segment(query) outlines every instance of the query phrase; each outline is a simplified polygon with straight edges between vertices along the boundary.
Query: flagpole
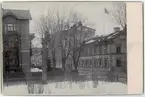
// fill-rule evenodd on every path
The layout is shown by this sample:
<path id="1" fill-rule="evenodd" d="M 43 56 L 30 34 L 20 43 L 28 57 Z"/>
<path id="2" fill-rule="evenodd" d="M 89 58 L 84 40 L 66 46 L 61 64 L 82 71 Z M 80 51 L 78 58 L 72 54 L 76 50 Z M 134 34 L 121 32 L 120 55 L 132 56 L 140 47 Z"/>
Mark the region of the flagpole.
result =
<path id="1" fill-rule="evenodd" d="M 105 24 L 106 18 L 105 14 L 109 14 L 109 13 L 105 7 L 104 9 L 104 33 L 105 35 L 106 25 Z"/>
<path id="2" fill-rule="evenodd" d="M 103 13 L 104 17 L 104 36 L 105 34 L 105 13 L 103 11 L 104 15 Z"/>

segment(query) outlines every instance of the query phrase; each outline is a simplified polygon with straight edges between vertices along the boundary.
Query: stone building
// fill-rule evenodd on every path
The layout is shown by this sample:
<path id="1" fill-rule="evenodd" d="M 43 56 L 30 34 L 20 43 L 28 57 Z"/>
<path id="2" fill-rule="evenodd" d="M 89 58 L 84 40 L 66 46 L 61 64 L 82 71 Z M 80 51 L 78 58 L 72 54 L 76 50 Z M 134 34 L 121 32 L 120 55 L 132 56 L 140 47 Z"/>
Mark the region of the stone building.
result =
<path id="1" fill-rule="evenodd" d="M 30 64 L 30 44 L 29 25 L 29 21 L 32 19 L 29 10 L 24 10 L 6 9 L 2 9 L 3 11 L 3 44 L 3 61 L 4 71 L 10 72 L 11 71 L 18 71 L 23 69 L 24 70 L 28 70 L 28 68 Z"/>
<path id="2" fill-rule="evenodd" d="M 118 28 L 114 28 L 114 33 L 112 33 L 106 36 L 98 37 L 92 39 L 86 42 L 85 45 L 84 49 L 81 55 L 81 57 L 79 63 L 78 70 L 80 73 L 81 74 L 87 75 L 91 75 L 95 73 L 97 75 L 105 75 L 109 72 L 123 73 L 126 72 L 127 64 L 127 59 L 126 42 L 126 29 L 122 30 L 121 30 Z"/>

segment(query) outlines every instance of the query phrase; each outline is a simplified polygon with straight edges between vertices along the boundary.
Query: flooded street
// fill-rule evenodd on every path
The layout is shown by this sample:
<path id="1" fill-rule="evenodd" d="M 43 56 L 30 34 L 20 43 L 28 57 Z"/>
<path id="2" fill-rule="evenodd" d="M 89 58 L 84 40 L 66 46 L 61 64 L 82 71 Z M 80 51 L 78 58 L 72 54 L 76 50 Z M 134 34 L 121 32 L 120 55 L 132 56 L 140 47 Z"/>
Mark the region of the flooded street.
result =
<path id="1" fill-rule="evenodd" d="M 4 94 L 11 95 L 21 95 L 34 94 L 43 95 L 41 94 L 50 95 L 91 95 L 108 94 L 126 94 L 127 92 L 127 85 L 121 83 L 115 82 L 117 83 L 112 83 L 98 82 L 98 86 L 97 84 L 95 88 L 95 83 L 94 85 L 93 81 L 88 81 L 86 82 L 82 82 L 78 83 L 72 82 L 73 83 L 69 82 L 54 82 L 50 83 L 50 81 L 47 85 L 37 84 L 36 84 L 28 86 L 24 84 L 22 84 L 15 86 L 8 86 L 10 87 L 5 86 L 4 89 Z M 30 89 L 31 87 L 31 89 L 28 93 L 28 88 Z"/>
<path id="2" fill-rule="evenodd" d="M 84 79 L 84 77 L 80 77 L 74 78 L 69 76 L 67 77 L 65 76 L 63 80 L 59 79 L 63 77 L 56 77 L 52 80 L 49 79 L 52 79 L 50 76 L 47 84 L 36 83 L 38 84 L 30 83 L 27 84 L 23 83 L 17 84 L 17 86 L 14 85 L 4 86 L 4 94 L 11 95 L 26 95 L 30 94 L 41 95 L 92 95 L 109 94 L 126 94 L 127 92 L 127 85 L 120 82 L 112 82 L 100 80 L 92 80 L 92 79 L 88 77 Z M 15 90 L 16 89 L 18 90 Z"/>

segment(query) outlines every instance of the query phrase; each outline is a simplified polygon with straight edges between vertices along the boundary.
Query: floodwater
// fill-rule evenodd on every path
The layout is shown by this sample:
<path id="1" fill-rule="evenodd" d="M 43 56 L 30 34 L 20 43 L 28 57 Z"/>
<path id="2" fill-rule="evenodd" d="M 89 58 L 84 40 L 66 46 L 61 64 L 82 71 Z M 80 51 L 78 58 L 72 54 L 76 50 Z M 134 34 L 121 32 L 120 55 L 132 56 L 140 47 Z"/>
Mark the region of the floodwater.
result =
<path id="1" fill-rule="evenodd" d="M 75 77 L 66 76 L 61 80 L 59 79 L 63 77 L 56 77 L 52 80 L 48 80 L 47 84 L 35 83 L 23 83 L 15 85 L 11 85 L 5 86 L 4 87 L 3 91 L 4 95 L 92 95 L 115 94 L 127 94 L 127 84 L 125 84 L 121 82 L 114 82 L 103 80 L 97 79 L 93 80 L 92 78 L 88 77 L 84 79 L 84 77 Z M 99 78 L 101 78 L 100 76 Z"/>

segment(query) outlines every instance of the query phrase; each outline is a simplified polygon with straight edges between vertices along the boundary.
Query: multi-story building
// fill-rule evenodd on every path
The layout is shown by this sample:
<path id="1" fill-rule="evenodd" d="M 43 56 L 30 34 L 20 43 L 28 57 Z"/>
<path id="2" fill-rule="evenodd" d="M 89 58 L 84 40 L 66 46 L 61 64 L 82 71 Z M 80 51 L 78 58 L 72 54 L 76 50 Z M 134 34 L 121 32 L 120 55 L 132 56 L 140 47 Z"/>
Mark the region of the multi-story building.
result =
<path id="1" fill-rule="evenodd" d="M 84 49 L 81 55 L 79 63 L 78 70 L 80 74 L 89 75 L 95 74 L 98 75 L 105 75 L 109 72 L 123 73 L 126 72 L 127 60 L 126 43 L 126 28 L 123 30 L 118 29 L 120 28 L 114 28 L 115 32 L 110 34 L 106 36 L 98 37 L 90 40 L 85 43 Z"/>
<path id="2" fill-rule="evenodd" d="M 56 50 L 56 60 L 57 58 L 56 62 L 58 65 L 58 67 L 63 67 L 61 66 L 62 64 L 62 53 L 60 45 L 63 45 L 63 49 L 66 53 L 69 49 L 70 51 L 70 48 L 76 47 L 82 42 L 86 40 L 91 39 L 94 35 L 95 37 L 95 29 L 93 29 L 89 27 L 85 26 L 80 22 L 78 24 L 74 25 L 69 29 L 61 31 L 62 32 L 57 32 L 55 36 L 55 43 L 54 43 Z M 73 63 L 72 58 L 70 53 L 69 56 L 67 59 L 65 64 L 66 64 L 67 67 L 68 65 L 69 63 L 72 67 L 73 65 Z"/>
<path id="3" fill-rule="evenodd" d="M 75 69 L 74 64 L 75 64 L 73 60 L 74 57 L 78 57 L 77 56 L 78 53 L 79 55 L 78 51 L 74 50 L 72 50 L 78 47 L 78 45 L 79 45 L 83 43 L 83 42 L 88 40 L 94 37 L 95 35 L 95 29 L 93 29 L 89 27 L 85 26 L 80 22 L 78 22 L 78 24 L 71 27 L 72 28 L 68 30 L 68 36 L 66 36 L 71 43 L 71 48 L 69 49 L 72 49 L 71 53 L 70 52 L 69 56 L 66 61 L 66 69 L 67 67 L 71 70 Z M 76 59 L 78 58 L 74 58 Z M 73 55 L 74 53 L 74 56 Z"/>
<path id="4" fill-rule="evenodd" d="M 15 71 L 19 70 L 23 68 L 23 70 L 27 70 L 29 65 L 30 65 L 30 43 L 29 24 L 29 20 L 31 20 L 32 19 L 30 14 L 29 10 L 21 10 L 7 9 L 3 9 L 3 59 L 4 71 L 8 71 L 7 72 L 11 71 Z"/>

